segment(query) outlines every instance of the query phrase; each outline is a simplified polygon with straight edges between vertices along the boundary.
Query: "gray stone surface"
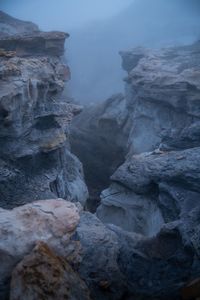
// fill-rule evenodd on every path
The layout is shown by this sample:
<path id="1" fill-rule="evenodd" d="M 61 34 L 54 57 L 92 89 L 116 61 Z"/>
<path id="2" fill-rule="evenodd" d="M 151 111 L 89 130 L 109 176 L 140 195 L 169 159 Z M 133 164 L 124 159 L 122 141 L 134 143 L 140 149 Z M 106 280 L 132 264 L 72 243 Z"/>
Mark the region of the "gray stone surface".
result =
<path id="1" fill-rule="evenodd" d="M 70 71 L 68 66 L 64 65 L 60 57 L 64 50 L 64 42 L 67 34 L 56 32 L 43 33 L 38 30 L 36 25 L 24 23 L 1 13 L 3 17 L 0 26 L 0 33 L 4 30 L 3 24 L 10 24 L 18 31 L 8 35 L 0 36 L 0 48 L 3 47 L 0 52 L 0 171 L 0 205 L 4 207 L 12 207 L 25 203 L 29 198 L 30 201 L 55 197 L 67 198 L 72 201 L 80 201 L 83 205 L 87 198 L 87 188 L 84 182 L 81 164 L 75 156 L 70 153 L 69 140 L 69 124 L 74 116 L 81 111 L 80 107 L 70 103 L 69 99 L 62 94 L 66 83 L 70 78 Z"/>
<path id="2" fill-rule="evenodd" d="M 200 43 L 198 42 L 190 46 L 177 47 L 151 51 L 152 50 L 137 48 L 127 52 L 122 52 L 123 66 L 128 73 L 126 80 L 126 90 L 127 108 L 131 111 L 132 121 L 132 129 L 129 139 L 129 144 L 133 153 L 139 153 L 153 150 L 158 147 L 172 149 L 184 149 L 194 147 L 199 145 L 198 131 L 199 117 L 199 69 L 200 65 L 199 55 Z"/>
<path id="3" fill-rule="evenodd" d="M 126 276 L 128 288 L 131 295 L 129 299 L 135 295 L 135 299 L 180 299 L 180 288 L 188 281 L 194 278 L 198 278 L 200 273 L 199 265 L 199 239 L 200 183 L 199 179 L 200 169 L 199 161 L 200 157 L 199 122 L 199 100 L 200 94 L 199 77 L 200 73 L 199 56 L 200 43 L 194 45 L 153 51 L 139 48 L 121 54 L 123 58 L 123 65 L 128 73 L 126 80 L 126 108 L 129 112 L 128 116 L 131 129 L 129 133 L 127 158 L 111 177 L 111 186 L 101 193 L 101 203 L 97 210 L 97 215 L 103 222 L 108 224 L 112 223 L 130 232 L 128 233 L 123 232 L 110 225 L 114 231 L 120 233 L 121 255 L 118 260 L 122 273 Z M 142 235 L 141 241 L 135 244 L 135 238 L 131 235 L 135 232 Z"/>
<path id="4" fill-rule="evenodd" d="M 59 300 L 63 299 L 74 300 L 90 300 L 89 291 L 87 287 L 76 272 L 72 269 L 66 260 L 61 256 L 56 255 L 45 243 L 39 242 L 30 254 L 24 257 L 24 258 L 16 267 L 12 273 L 10 300 L 40 300 L 44 299 L 53 300 Z"/>
<path id="5" fill-rule="evenodd" d="M 126 80 L 126 111 L 128 110 L 129 135 L 127 147 L 128 151 L 126 160 L 111 177 L 111 187 L 101 194 L 101 204 L 97 211 L 97 215 L 106 223 L 113 223 L 131 231 L 139 232 L 148 235 L 154 235 L 161 227 L 163 222 L 169 222 L 183 218 L 187 212 L 198 207 L 199 190 L 199 173 L 200 169 L 199 160 L 200 151 L 199 146 L 199 100 L 200 94 L 199 77 L 200 73 L 199 56 L 200 42 L 189 46 L 155 50 L 137 48 L 127 52 L 121 52 L 124 68 L 128 73 Z M 144 214 L 149 211 L 149 218 Z M 150 219 L 154 219 L 153 228 L 152 223 Z"/>
<path id="6" fill-rule="evenodd" d="M 143 235 L 125 231 L 114 225 L 103 225 L 98 218 L 91 214 L 84 212 L 81 216 L 80 222 L 75 234 L 71 238 L 71 242 L 80 242 L 81 247 L 79 261 L 77 265 L 77 269 L 81 277 L 87 284 L 91 292 L 91 296 L 96 300 L 105 299 L 127 300 L 134 299 L 140 300 L 153 299 L 151 300 L 181 299 L 181 291 L 183 286 L 192 278 L 199 275 L 200 269 L 200 263 L 193 246 L 190 242 L 183 237 L 182 225 L 180 221 L 173 222 L 163 225 L 159 233 L 150 238 Z"/>
<path id="7" fill-rule="evenodd" d="M 37 241 L 41 241 L 45 243 L 50 247 L 58 254 L 64 256 L 65 254 L 65 248 L 79 221 L 79 213 L 77 207 L 72 203 L 62 199 L 55 199 L 53 200 L 46 200 L 34 202 L 11 210 L 0 209 L 0 259 L 1 263 L 0 274 L 0 299 L 6 299 L 9 292 L 9 284 L 12 270 L 13 270 L 17 263 L 21 261 L 23 257 L 31 252 Z"/>

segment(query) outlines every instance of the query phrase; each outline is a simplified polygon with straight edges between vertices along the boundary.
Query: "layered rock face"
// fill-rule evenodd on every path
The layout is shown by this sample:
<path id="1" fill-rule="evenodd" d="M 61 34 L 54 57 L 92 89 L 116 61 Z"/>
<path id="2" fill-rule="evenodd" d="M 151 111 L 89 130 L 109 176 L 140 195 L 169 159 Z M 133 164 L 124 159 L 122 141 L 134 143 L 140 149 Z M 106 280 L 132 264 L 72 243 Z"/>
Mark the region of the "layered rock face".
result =
<path id="1" fill-rule="evenodd" d="M 185 213 L 198 207 L 199 185 L 198 173 L 199 169 L 198 162 L 200 141 L 198 129 L 199 125 L 199 102 L 200 92 L 199 79 L 200 71 L 199 58 L 200 42 L 190 46 L 151 51 L 147 49 L 135 49 L 129 52 L 122 52 L 123 66 L 128 73 L 126 80 L 126 107 L 129 111 L 129 121 L 132 125 L 129 133 L 127 157 L 125 164 L 121 166 L 111 178 L 113 182 L 110 188 L 102 193 L 102 201 L 97 214 L 104 222 L 111 222 L 120 225 L 126 230 L 133 231 L 150 236 L 158 232 L 164 222 L 168 222 L 184 218 Z"/>
<path id="2" fill-rule="evenodd" d="M 74 115 L 80 112 L 80 108 L 70 103 L 62 94 L 65 84 L 70 78 L 69 66 L 64 65 L 60 57 L 64 52 L 64 42 L 68 34 L 57 32 L 44 33 L 39 31 L 36 25 L 14 19 L 1 12 L 0 33 L 0 130 L 0 201 L 2 207 L 12 207 L 25 203 L 27 199 L 34 200 L 60 197 L 84 203 L 87 197 L 87 189 L 84 182 L 81 164 L 75 156 L 70 153 L 69 146 L 69 124 Z"/>
<path id="3" fill-rule="evenodd" d="M 200 43 L 189 46 L 151 51 L 147 49 L 135 49 L 129 52 L 121 52 L 124 68 L 128 71 L 128 76 L 125 80 L 126 84 L 124 105 L 121 111 L 122 118 L 127 126 L 118 128 L 117 135 L 111 126 L 109 132 L 113 139 L 120 143 L 119 135 L 127 136 L 127 143 L 121 146 L 125 162 L 112 174 L 110 187 L 101 193 L 101 203 L 97 210 L 96 216 L 105 224 L 104 236 L 99 239 L 96 235 L 99 250 L 103 252 L 105 246 L 114 252 L 108 256 L 113 258 L 112 264 L 116 268 L 105 269 L 101 278 L 106 278 L 106 293 L 94 286 L 94 279 L 99 283 L 98 271 L 92 279 L 90 272 L 89 256 L 90 251 L 85 247 L 86 252 L 80 270 L 97 299 L 181 299 L 181 293 L 184 299 L 192 299 L 191 287 L 188 297 L 188 290 L 181 291 L 182 287 L 189 281 L 198 277 L 200 273 L 199 252 L 199 215 L 200 207 L 199 202 L 200 190 L 199 179 L 200 167 L 198 162 L 200 153 L 200 144 L 198 128 L 199 124 L 199 103 L 200 95 L 199 78 L 200 72 L 199 57 Z M 91 232 L 92 225 L 91 216 L 87 214 L 87 222 L 81 217 L 81 224 L 77 231 L 81 233 L 82 244 L 87 237 L 81 230 L 88 224 L 87 230 Z M 116 101 L 112 111 L 106 101 L 102 115 L 119 111 L 120 106 Z M 102 264 L 103 253 L 101 259 L 95 259 L 96 265 Z M 89 126 L 94 134 L 99 131 L 95 127 Z M 96 218 L 97 228 L 103 224 Z M 94 125 L 95 112 L 90 118 Z M 199 295 L 197 287 L 193 295 Z M 101 135 L 109 138 L 106 131 Z M 120 287 L 118 291 L 114 276 Z M 109 267 L 109 263 L 104 261 L 105 265 Z M 88 240 L 88 244 L 92 237 L 92 233 Z M 115 122 L 119 115 L 114 116 Z M 84 131 L 83 124 L 80 132 Z M 83 116 L 79 115 L 79 122 Z M 101 245 L 100 239 L 104 240 Z M 97 120 L 101 119 L 100 115 Z"/>

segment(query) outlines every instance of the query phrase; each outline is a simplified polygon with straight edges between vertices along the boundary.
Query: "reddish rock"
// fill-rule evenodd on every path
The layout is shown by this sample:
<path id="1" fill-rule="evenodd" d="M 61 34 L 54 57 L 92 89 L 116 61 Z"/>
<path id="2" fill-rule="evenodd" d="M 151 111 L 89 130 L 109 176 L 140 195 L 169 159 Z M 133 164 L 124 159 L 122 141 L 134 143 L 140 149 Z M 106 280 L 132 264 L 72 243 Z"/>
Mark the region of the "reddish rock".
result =
<path id="1" fill-rule="evenodd" d="M 44 243 L 39 242 L 35 247 L 31 254 L 27 255 L 16 267 L 12 274 L 10 300 L 46 300 L 44 299 L 53 300 L 89 300 L 90 298 L 88 289 L 84 282 L 79 278 L 78 274 L 74 272 L 70 265 L 63 258 L 58 256 Z"/>

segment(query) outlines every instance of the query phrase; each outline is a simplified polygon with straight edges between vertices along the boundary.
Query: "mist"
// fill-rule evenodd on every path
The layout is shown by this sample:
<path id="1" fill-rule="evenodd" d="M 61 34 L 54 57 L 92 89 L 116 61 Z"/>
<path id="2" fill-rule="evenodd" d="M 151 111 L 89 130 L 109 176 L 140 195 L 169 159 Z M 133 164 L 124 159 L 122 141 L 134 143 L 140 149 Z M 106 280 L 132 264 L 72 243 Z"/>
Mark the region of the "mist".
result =
<path id="1" fill-rule="evenodd" d="M 195 0 L 105 0 L 101 1 L 95 0 L 61 0 L 57 1 L 53 0 L 1 0 L 0 9 L 18 18 L 31 21 L 37 23 L 42 30 L 60 30 L 70 32 L 70 38 L 66 44 L 66 57 L 71 68 L 72 78 L 68 88 L 68 92 L 75 100 L 84 104 L 103 100 L 114 93 L 123 92 L 123 78 L 125 75 L 121 67 L 121 60 L 119 54 L 119 50 L 127 50 L 136 46 L 151 47 L 158 47 L 188 44 L 200 39 L 200 6 L 199 1 Z"/>

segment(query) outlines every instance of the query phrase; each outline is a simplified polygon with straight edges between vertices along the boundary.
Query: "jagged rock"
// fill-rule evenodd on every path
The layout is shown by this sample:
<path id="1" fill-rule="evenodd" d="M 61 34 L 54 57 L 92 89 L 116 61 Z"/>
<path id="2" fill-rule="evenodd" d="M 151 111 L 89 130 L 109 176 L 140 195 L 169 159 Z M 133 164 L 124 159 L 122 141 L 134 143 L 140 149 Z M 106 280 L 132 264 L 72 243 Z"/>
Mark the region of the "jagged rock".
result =
<path id="1" fill-rule="evenodd" d="M 75 156 L 70 153 L 69 140 L 69 125 L 73 117 L 80 111 L 80 107 L 71 103 L 68 98 L 63 96 L 63 92 L 66 83 L 70 78 L 70 72 L 69 67 L 63 64 L 59 56 L 63 54 L 65 38 L 69 35 L 63 33 L 55 32 L 44 33 L 36 30 L 36 26 L 19 21 L 3 14 L 3 24 L 11 24 L 18 31 L 13 34 L 0 36 L 0 43 L 4 54 L 11 50 L 17 53 L 12 57 L 0 56 L 0 158 L 1 162 L 0 167 L 1 171 L 0 178 L 0 205 L 4 207 L 13 207 L 17 205 L 24 204 L 27 199 L 33 200 L 62 197 L 75 201 L 80 201 L 84 205 L 88 195 L 86 186 L 83 179 L 83 173 L 81 164 Z M 4 25 L 0 24 L 0 33 Z"/>
<path id="2" fill-rule="evenodd" d="M 89 291 L 84 283 L 69 265 L 66 260 L 56 254 L 44 243 L 39 242 L 30 254 L 24 257 L 22 261 L 18 264 L 12 273 L 10 300 L 36 300 L 34 299 L 40 300 L 44 299 L 53 300 L 59 300 L 63 299 L 74 300 L 90 300 Z"/>
<path id="3" fill-rule="evenodd" d="M 123 62 L 123 66 L 128 73 L 128 77 L 125 79 L 126 83 L 126 94 L 127 104 L 132 120 L 132 129 L 129 138 L 129 144 L 133 153 L 139 153 L 153 150 L 159 147 L 166 149 L 184 149 L 199 146 L 198 126 L 199 126 L 199 72 L 200 66 L 199 61 L 199 55 L 200 43 L 198 42 L 190 46 L 185 46 L 151 51 L 149 50 L 138 48 L 128 52 L 121 52 Z"/>
<path id="4" fill-rule="evenodd" d="M 192 278 L 200 272 L 200 264 L 194 249 L 191 244 L 186 241 L 182 234 L 181 223 L 177 221 L 163 226 L 159 233 L 153 237 L 149 238 L 135 233 L 124 231 L 118 227 L 113 225 L 106 226 L 101 223 L 100 220 L 90 213 L 84 212 L 81 216 L 80 222 L 75 234 L 71 236 L 71 242 L 80 242 L 81 248 L 79 261 L 76 265 L 77 270 L 88 286 L 91 292 L 91 296 L 97 300 L 110 300 L 114 299 L 119 300 L 128 300 L 132 299 L 143 300 L 150 299 L 155 300 L 162 300 L 171 299 L 176 300 L 181 299 L 181 295 L 182 287 Z"/>
<path id="5" fill-rule="evenodd" d="M 96 214 L 107 225 L 100 231 L 104 231 L 103 246 L 98 244 L 97 248 L 111 250 L 115 258 L 112 264 L 119 272 L 115 278 L 121 283 L 120 292 L 116 288 L 117 284 L 110 281 L 115 276 L 112 268 L 106 269 L 102 279 L 102 285 L 107 287 L 106 291 L 100 293 L 90 275 L 89 257 L 92 258 L 90 239 L 93 239 L 92 233 L 92 222 L 100 224 L 89 215 L 82 217 L 88 224 L 88 232 L 81 221 L 77 231 L 82 233 L 78 237 L 84 249 L 84 258 L 80 266 L 80 272 L 92 291 L 92 295 L 97 295 L 97 299 L 151 299 L 155 300 L 181 299 L 182 288 L 190 281 L 199 277 L 200 271 L 200 227 L 199 223 L 200 209 L 199 201 L 200 191 L 200 183 L 199 179 L 200 169 L 199 160 L 200 156 L 199 123 L 199 77 L 200 73 L 199 56 L 200 42 L 194 45 L 153 51 L 138 48 L 127 53 L 122 53 L 124 66 L 128 72 L 126 84 L 124 105 L 121 114 L 125 116 L 127 125 L 124 130 L 128 143 L 121 145 L 121 149 L 126 149 L 123 154 L 125 161 L 111 177 L 111 186 L 101 194 L 101 202 Z M 103 113 L 99 110 L 102 115 L 108 109 L 110 115 L 121 107 L 116 103 L 115 107 L 110 110 L 107 102 Z M 95 108 L 87 119 L 94 121 L 98 120 Z M 110 237 L 105 238 L 111 234 L 115 238 L 115 245 L 109 246 Z M 116 139 L 118 133 L 113 132 L 112 139 Z M 96 265 L 102 260 L 95 256 Z"/>
<path id="6" fill-rule="evenodd" d="M 180 218 L 184 218 L 186 211 L 198 208 L 199 188 L 199 172 L 200 168 L 198 161 L 200 151 L 199 136 L 199 82 L 198 77 L 200 73 L 199 56 L 200 42 L 189 46 L 179 47 L 152 51 L 147 49 L 137 48 L 127 52 L 120 52 L 123 59 L 123 66 L 128 73 L 126 80 L 126 108 L 129 112 L 128 117 L 130 126 L 129 131 L 127 158 L 125 163 L 111 177 L 112 183 L 110 188 L 102 193 L 101 204 L 96 214 L 105 222 L 119 225 L 125 229 L 149 235 L 153 235 L 158 232 L 164 222 L 170 222 Z M 191 228 L 188 222 L 184 220 L 186 227 Z"/>
<path id="7" fill-rule="evenodd" d="M 30 253 L 37 241 L 42 241 L 46 243 L 59 254 L 63 256 L 66 255 L 65 248 L 79 221 L 79 213 L 77 208 L 73 203 L 60 199 L 55 200 L 45 200 L 31 203 L 24 206 L 9 210 L 0 209 L 0 255 L 1 259 L 0 280 L 0 299 L 5 299 L 8 292 L 8 287 L 11 273 L 16 264 L 26 255 Z"/>
<path id="8" fill-rule="evenodd" d="M 72 203 L 60 199 L 39 201 L 8 211 L 1 209 L 0 214 L 0 231 L 1 235 L 0 244 L 1 263 L 0 282 L 0 296 L 2 300 L 6 299 L 9 289 L 9 283 L 12 271 L 11 299 L 18 297 L 26 299 L 42 299 L 48 295 L 50 299 L 61 299 L 66 287 L 70 283 L 68 292 L 69 297 L 73 295 L 79 299 L 89 299 L 88 291 L 82 280 L 86 283 L 90 291 L 92 299 L 99 300 L 109 300 L 114 299 L 118 300 L 139 299 L 179 299 L 183 286 L 200 271 L 200 264 L 196 258 L 195 250 L 185 239 L 182 234 L 181 222 L 166 224 L 154 238 L 146 238 L 142 235 L 125 231 L 114 225 L 105 226 L 95 215 L 87 212 L 81 212 L 80 223 L 78 208 Z"/>

